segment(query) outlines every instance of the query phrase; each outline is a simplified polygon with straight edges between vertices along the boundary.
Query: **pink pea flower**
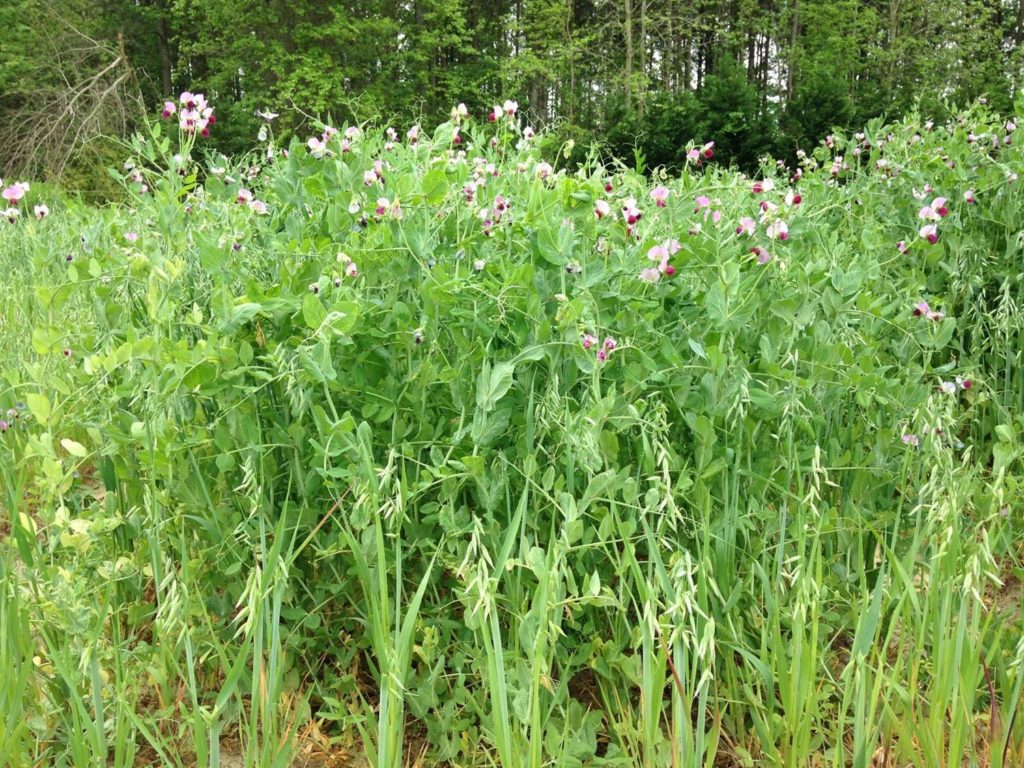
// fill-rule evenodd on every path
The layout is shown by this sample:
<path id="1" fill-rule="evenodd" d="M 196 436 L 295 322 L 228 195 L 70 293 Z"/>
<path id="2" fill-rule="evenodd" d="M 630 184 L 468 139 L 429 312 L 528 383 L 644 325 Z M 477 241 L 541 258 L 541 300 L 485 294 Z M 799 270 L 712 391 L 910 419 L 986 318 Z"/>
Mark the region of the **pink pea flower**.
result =
<path id="1" fill-rule="evenodd" d="M 589 351 L 598 341 L 597 337 L 591 334 L 587 333 L 582 336 L 581 343 L 584 349 Z"/>
<path id="2" fill-rule="evenodd" d="M 706 196 L 702 195 L 695 198 L 696 206 L 694 212 L 697 213 L 711 205 L 711 200 Z"/>
<path id="3" fill-rule="evenodd" d="M 973 381 L 970 379 L 957 376 L 955 379 L 956 385 L 960 388 L 964 390 L 970 390 L 973 386 Z"/>
<path id="4" fill-rule="evenodd" d="M 769 225 L 767 229 L 767 234 L 769 238 L 784 241 L 788 239 L 788 227 L 784 220 L 776 220 Z"/>
<path id="5" fill-rule="evenodd" d="M 245 188 L 241 188 L 238 192 L 236 198 L 236 202 L 240 204 L 246 204 L 250 202 L 253 198 L 252 192 Z"/>
<path id="6" fill-rule="evenodd" d="M 909 251 L 909 247 L 905 241 L 901 240 L 897 242 L 897 249 L 900 254 L 905 254 Z"/>
<path id="7" fill-rule="evenodd" d="M 757 259 L 757 263 L 762 266 L 768 263 L 771 259 L 770 252 L 760 246 L 751 247 L 751 253 L 755 255 Z"/>
<path id="8" fill-rule="evenodd" d="M 538 178 L 542 180 L 545 180 L 552 174 L 553 170 L 552 166 L 546 162 L 540 162 L 535 168 L 535 173 Z"/>
<path id="9" fill-rule="evenodd" d="M 502 113 L 502 106 L 494 105 L 488 115 L 488 120 L 491 122 L 495 122 Z"/>
<path id="10" fill-rule="evenodd" d="M 920 237 L 924 238 L 931 244 L 935 244 L 938 239 L 937 228 L 933 223 L 920 228 L 919 233 Z"/>
<path id="11" fill-rule="evenodd" d="M 700 163 L 700 153 L 700 149 L 694 147 L 689 150 L 686 157 L 688 162 Z"/>
<path id="12" fill-rule="evenodd" d="M 372 170 L 368 170 L 364 172 L 363 182 L 365 186 L 369 186 L 377 182 L 378 178 L 377 174 Z"/>
<path id="13" fill-rule="evenodd" d="M 50 212 L 48 207 L 44 204 L 40 204 L 33 207 L 34 214 L 37 220 L 41 220 L 47 216 L 48 216 Z"/>
<path id="14" fill-rule="evenodd" d="M 165 101 L 163 107 L 162 113 L 162 117 L 166 119 L 169 118 L 175 114 L 177 110 L 176 104 L 172 101 Z"/>
<path id="15" fill-rule="evenodd" d="M 701 150 L 701 154 L 704 158 L 709 159 L 713 158 L 714 154 L 714 149 L 715 141 L 711 141 L 704 144 Z"/>
<path id="16" fill-rule="evenodd" d="M 510 117 L 514 116 L 518 109 L 518 103 L 513 100 L 506 100 L 503 105 L 503 109 L 504 113 Z"/>
<path id="17" fill-rule="evenodd" d="M 774 182 L 771 178 L 767 179 L 755 181 L 752 186 L 752 193 L 756 195 L 761 194 L 764 192 L 770 192 L 774 187 Z"/>
<path id="18" fill-rule="evenodd" d="M 387 198 L 382 197 L 377 200 L 375 212 L 377 216 L 383 216 L 387 211 L 391 204 Z"/>
<path id="19" fill-rule="evenodd" d="M 665 208 L 670 192 L 670 190 L 662 186 L 658 186 L 651 190 L 650 195 L 657 207 Z"/>
<path id="20" fill-rule="evenodd" d="M 973 190 L 968 190 L 964 192 L 964 200 L 969 204 L 973 204 L 977 202 Z"/>
<path id="21" fill-rule="evenodd" d="M 639 275 L 639 279 L 645 282 L 653 283 L 658 281 L 660 279 L 661 273 L 658 268 L 653 267 L 642 269 Z"/>
<path id="22" fill-rule="evenodd" d="M 268 208 L 265 202 L 257 199 L 253 199 L 248 202 L 248 206 L 250 210 L 259 215 L 268 215 Z"/>
<path id="23" fill-rule="evenodd" d="M 603 218 L 611 214 L 611 206 L 606 200 L 598 200 L 595 204 L 594 212 L 597 219 Z"/>
<path id="24" fill-rule="evenodd" d="M 938 388 L 941 393 L 948 395 L 952 395 L 956 393 L 957 387 L 955 383 L 950 381 L 941 381 Z"/>
<path id="25" fill-rule="evenodd" d="M 642 211 L 636 207 L 636 200 L 633 198 L 628 198 L 625 202 L 625 204 L 622 209 L 623 220 L 631 227 L 639 221 L 642 217 Z"/>
<path id="26" fill-rule="evenodd" d="M 918 446 L 919 444 L 919 439 L 917 435 L 912 433 L 902 434 L 901 440 L 905 445 Z"/>
<path id="27" fill-rule="evenodd" d="M 307 144 L 313 157 L 319 159 L 324 157 L 327 152 L 327 142 L 321 138 L 311 137 L 307 142 Z"/>
<path id="28" fill-rule="evenodd" d="M 130 231 L 124 233 L 124 236 L 127 241 L 131 243 L 135 243 L 138 238 L 138 234 L 134 232 Z"/>
<path id="29" fill-rule="evenodd" d="M 922 301 L 914 306 L 912 314 L 915 317 L 923 317 L 936 322 L 942 320 L 944 317 L 944 313 L 940 311 L 932 310 L 927 302 Z"/>
<path id="30" fill-rule="evenodd" d="M 356 278 L 359 273 L 357 265 L 353 261 L 349 261 L 346 265 L 345 270 L 346 275 L 351 278 Z"/>
<path id="31" fill-rule="evenodd" d="M 527 142 L 533 139 L 535 135 L 534 129 L 530 126 L 526 126 L 523 131 L 523 137 Z"/>
<path id="32" fill-rule="evenodd" d="M 663 245 L 659 244 L 651 247 L 647 253 L 647 258 L 652 261 L 662 264 L 667 264 L 668 259 L 670 258 L 668 249 Z"/>
<path id="33" fill-rule="evenodd" d="M 407 132 L 407 138 L 411 145 L 415 146 L 418 142 L 419 138 L 420 126 L 418 125 L 413 125 Z"/>
<path id="34" fill-rule="evenodd" d="M 785 200 L 787 205 L 796 206 L 800 205 L 802 201 L 802 196 L 798 193 L 791 189 L 787 193 Z"/>
<path id="35" fill-rule="evenodd" d="M 609 352 L 614 351 L 617 347 L 617 342 L 614 338 L 609 336 L 610 337 L 606 337 L 603 343 L 603 348 Z"/>
<path id="36" fill-rule="evenodd" d="M 597 361 L 600 363 L 606 362 L 608 358 L 608 353 L 603 349 L 598 349 L 595 356 Z"/>
<path id="37" fill-rule="evenodd" d="M 29 189 L 29 184 L 25 182 L 17 182 L 3 189 L 0 195 L 9 205 L 13 205 L 21 200 Z"/>
<path id="38" fill-rule="evenodd" d="M 746 235 L 751 236 L 755 233 L 756 228 L 756 224 L 755 220 L 749 217 L 743 217 L 740 221 L 736 229 L 736 234 L 741 234 L 745 233 Z"/>

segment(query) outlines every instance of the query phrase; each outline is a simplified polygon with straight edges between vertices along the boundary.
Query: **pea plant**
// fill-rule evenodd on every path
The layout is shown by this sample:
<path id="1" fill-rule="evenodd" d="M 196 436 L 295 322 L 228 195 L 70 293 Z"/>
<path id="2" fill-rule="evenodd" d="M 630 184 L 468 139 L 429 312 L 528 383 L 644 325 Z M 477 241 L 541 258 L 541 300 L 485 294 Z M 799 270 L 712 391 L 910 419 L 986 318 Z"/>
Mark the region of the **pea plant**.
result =
<path id="1" fill-rule="evenodd" d="M 938 125 L 912 120 L 832 137 L 789 163 L 766 160 L 755 179 L 715 164 L 713 137 L 690 148 L 683 172 L 646 177 L 594 154 L 579 166 L 528 126 L 511 99 L 476 119 L 460 104 L 437 129 L 321 124 L 310 138 L 278 142 L 269 111 L 251 154 L 224 158 L 204 146 L 217 117 L 203 94 L 184 93 L 132 140 L 117 177 L 125 200 L 99 209 L 57 199 L 42 184 L 2 181 L 0 319 L 0 764 L 73 766 L 330 764 L 490 766 L 1000 767 L 1024 761 L 1021 479 L 1024 383 L 1021 292 L 1024 215 L 1016 125 L 977 105 Z"/>

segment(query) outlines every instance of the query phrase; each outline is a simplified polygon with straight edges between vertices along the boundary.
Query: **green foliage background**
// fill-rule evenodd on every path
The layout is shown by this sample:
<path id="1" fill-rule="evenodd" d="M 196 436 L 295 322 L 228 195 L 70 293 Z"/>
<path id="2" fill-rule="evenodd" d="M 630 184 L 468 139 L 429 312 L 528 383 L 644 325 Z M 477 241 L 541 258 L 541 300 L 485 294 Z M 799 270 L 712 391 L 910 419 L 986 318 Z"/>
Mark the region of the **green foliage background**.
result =
<path id="1" fill-rule="evenodd" d="M 253 111 L 266 107 L 283 112 L 282 127 L 308 131 L 307 115 L 344 120 L 436 124 L 446 119 L 451 105 L 464 100 L 478 116 L 505 97 L 517 98 L 535 127 L 547 127 L 579 147 L 578 161 L 595 141 L 612 155 L 632 161 L 637 146 L 648 167 L 679 166 L 679 148 L 691 140 L 716 140 L 720 159 L 753 171 L 763 152 L 789 155 L 797 148 L 809 149 L 832 128 L 860 126 L 875 116 L 896 118 L 917 105 L 924 114 L 944 119 L 948 102 L 964 104 L 979 96 L 1007 115 L 1020 80 L 1024 6 L 1015 0 L 440 0 L 264 0 L 7 0 L 0 10 L 0 144 L 11 145 L 25 121 L 24 109 L 43 90 L 86 78 L 120 52 L 133 75 L 134 92 L 148 109 L 183 89 L 202 90 L 215 101 L 220 122 L 213 143 L 228 154 L 246 150 L 258 123 Z M 89 41 L 98 54 L 89 61 L 72 63 L 63 55 Z M 101 157 L 74 147 L 77 162 L 90 170 L 102 166 Z M 0 159 L 0 174 L 9 175 L 21 169 Z M 69 180 L 73 187 L 90 186 L 81 173 Z"/>

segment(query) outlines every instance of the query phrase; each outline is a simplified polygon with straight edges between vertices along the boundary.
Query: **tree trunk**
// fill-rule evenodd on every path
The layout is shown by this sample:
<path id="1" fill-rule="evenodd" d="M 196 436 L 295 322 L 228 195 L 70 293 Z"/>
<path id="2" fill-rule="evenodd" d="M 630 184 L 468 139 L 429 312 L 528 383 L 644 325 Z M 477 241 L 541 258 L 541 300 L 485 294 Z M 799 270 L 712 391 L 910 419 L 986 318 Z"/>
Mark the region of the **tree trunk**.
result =
<path id="1" fill-rule="evenodd" d="M 632 0 L 625 0 L 624 4 L 625 18 L 625 68 L 626 90 L 625 94 L 627 111 L 632 111 L 633 95 L 633 15 Z"/>
<path id="2" fill-rule="evenodd" d="M 788 100 L 793 98 L 795 86 L 795 54 L 799 31 L 799 0 L 793 0 L 792 9 L 792 20 L 789 45 L 789 56 L 786 91 Z"/>
<path id="3" fill-rule="evenodd" d="M 172 60 L 170 44 L 170 32 L 166 6 L 161 4 L 159 18 L 157 24 L 157 40 L 160 63 L 160 70 L 162 94 L 168 97 L 172 95 Z"/>

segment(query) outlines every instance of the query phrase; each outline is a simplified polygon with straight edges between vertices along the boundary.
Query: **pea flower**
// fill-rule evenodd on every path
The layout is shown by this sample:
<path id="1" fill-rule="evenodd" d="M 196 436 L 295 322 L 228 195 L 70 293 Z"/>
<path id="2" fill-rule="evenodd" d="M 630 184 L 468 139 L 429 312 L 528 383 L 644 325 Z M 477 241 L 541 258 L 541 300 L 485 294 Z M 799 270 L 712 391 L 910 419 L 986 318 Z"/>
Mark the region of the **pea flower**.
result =
<path id="1" fill-rule="evenodd" d="M 652 283 L 656 282 L 660 279 L 661 273 L 657 268 L 652 267 L 648 268 L 644 268 L 640 273 L 639 277 L 642 281 Z"/>
<path id="2" fill-rule="evenodd" d="M 131 231 L 124 233 L 124 237 L 127 241 L 131 243 L 135 243 L 138 238 L 138 233 Z"/>
<path id="3" fill-rule="evenodd" d="M 553 171 L 552 166 L 546 162 L 542 162 L 536 165 L 535 172 L 536 176 L 541 180 L 545 180 L 550 176 Z"/>
<path id="4" fill-rule="evenodd" d="M 711 200 L 706 196 L 702 195 L 695 198 L 696 206 L 694 212 L 697 213 L 711 205 Z"/>
<path id="5" fill-rule="evenodd" d="M 50 212 L 48 207 L 44 204 L 40 204 L 33 207 L 34 214 L 37 220 L 41 220 L 47 216 L 48 216 Z"/>
<path id="6" fill-rule="evenodd" d="M 788 231 L 788 226 L 782 219 L 772 222 L 767 229 L 767 234 L 770 239 L 778 239 L 781 241 L 785 241 L 789 238 Z"/>
<path id="7" fill-rule="evenodd" d="M 755 255 L 757 259 L 757 263 L 762 266 L 768 263 L 772 259 L 769 251 L 759 246 L 755 246 L 751 249 L 751 253 Z"/>
<path id="8" fill-rule="evenodd" d="M 651 190 L 650 195 L 657 207 L 663 208 L 666 207 L 667 200 L 671 191 L 663 186 L 658 186 Z"/>
<path id="9" fill-rule="evenodd" d="M 642 219 L 642 211 L 637 208 L 635 198 L 630 197 L 626 200 L 622 210 L 623 218 L 627 224 L 627 225 L 632 226 Z"/>
<path id="10" fill-rule="evenodd" d="M 938 241 L 937 227 L 933 224 L 929 224 L 920 228 L 919 233 L 920 237 L 927 240 L 930 244 L 934 244 Z"/>
<path id="11" fill-rule="evenodd" d="M 513 100 L 506 100 L 503 105 L 503 109 L 504 113 L 510 117 L 514 116 L 518 109 L 518 103 Z"/>
<path id="12" fill-rule="evenodd" d="M 378 177 L 374 170 L 368 170 L 364 172 L 363 180 L 364 186 L 369 186 L 377 182 Z"/>
<path id="13" fill-rule="evenodd" d="M 586 333 L 582 335 L 581 343 L 584 349 L 589 351 L 598 341 L 597 337 L 589 333 Z"/>
<path id="14" fill-rule="evenodd" d="M 17 182 L 3 189 L 0 194 L 7 203 L 12 206 L 21 200 L 30 188 L 28 182 Z"/>
<path id="15" fill-rule="evenodd" d="M 327 143 L 323 138 L 312 137 L 306 142 L 314 158 L 319 159 L 323 158 L 327 152 Z"/>
<path id="16" fill-rule="evenodd" d="M 346 265 L 345 270 L 346 275 L 351 278 L 356 278 L 359 274 L 357 266 L 355 262 L 350 260 Z"/>
<path id="17" fill-rule="evenodd" d="M 743 217 L 740 221 L 736 229 L 736 234 L 741 234 L 745 233 L 746 235 L 751 236 L 755 233 L 756 228 L 756 224 L 755 220 L 749 217 Z"/>
<path id="18" fill-rule="evenodd" d="M 967 390 L 971 389 L 973 386 L 973 381 L 970 379 L 957 376 L 955 379 L 956 384 L 960 389 Z"/>
<path id="19" fill-rule="evenodd" d="M 253 199 L 248 202 L 248 206 L 250 210 L 259 215 L 268 215 L 268 207 L 264 201 Z"/>
<path id="20" fill-rule="evenodd" d="M 912 315 L 915 317 L 924 317 L 935 322 L 942 320 L 945 314 L 940 311 L 936 311 L 932 310 L 927 302 L 922 301 L 916 304 L 913 309 Z"/>
<path id="21" fill-rule="evenodd" d="M 941 381 L 938 388 L 943 394 L 950 395 L 955 394 L 957 390 L 957 386 L 954 382 L 948 381 Z"/>
<path id="22" fill-rule="evenodd" d="M 901 440 L 905 445 L 918 446 L 919 444 L 919 439 L 917 435 L 912 433 L 902 434 Z"/>
<path id="23" fill-rule="evenodd" d="M 377 201 L 375 212 L 377 216 L 383 216 L 387 211 L 391 204 L 387 198 L 381 197 Z"/>
<path id="24" fill-rule="evenodd" d="M 699 165 L 702 159 L 711 159 L 714 155 L 714 140 L 706 143 L 699 149 L 695 147 L 690 149 L 687 153 L 687 162 L 694 162 Z"/>
<path id="25" fill-rule="evenodd" d="M 594 212 L 597 219 L 601 219 L 607 216 L 611 213 L 611 207 L 609 203 L 603 199 L 596 202 Z"/>
<path id="26" fill-rule="evenodd" d="M 213 108 L 209 106 L 203 94 L 184 91 L 179 98 L 179 103 L 181 107 L 179 114 L 179 128 L 189 134 L 199 133 L 205 137 L 209 135 L 209 127 L 215 123 L 216 119 L 213 113 Z"/>
<path id="27" fill-rule="evenodd" d="M 161 114 L 164 119 L 167 119 L 174 115 L 177 111 L 177 108 L 174 102 L 168 100 L 164 102 L 163 109 Z"/>
<path id="28" fill-rule="evenodd" d="M 407 132 L 407 138 L 411 145 L 415 146 L 419 140 L 420 127 L 418 124 L 411 127 Z"/>
<path id="29" fill-rule="evenodd" d="M 964 192 L 964 200 L 969 204 L 973 204 L 977 202 L 973 190 L 968 190 Z"/>
<path id="30" fill-rule="evenodd" d="M 236 198 L 236 202 L 240 204 L 248 204 L 253 198 L 252 192 L 245 188 L 240 188 L 237 194 Z"/>
<path id="31" fill-rule="evenodd" d="M 774 181 L 769 178 L 767 179 L 755 181 L 752 185 L 752 193 L 756 195 L 762 194 L 764 192 L 769 192 L 774 189 Z"/>

